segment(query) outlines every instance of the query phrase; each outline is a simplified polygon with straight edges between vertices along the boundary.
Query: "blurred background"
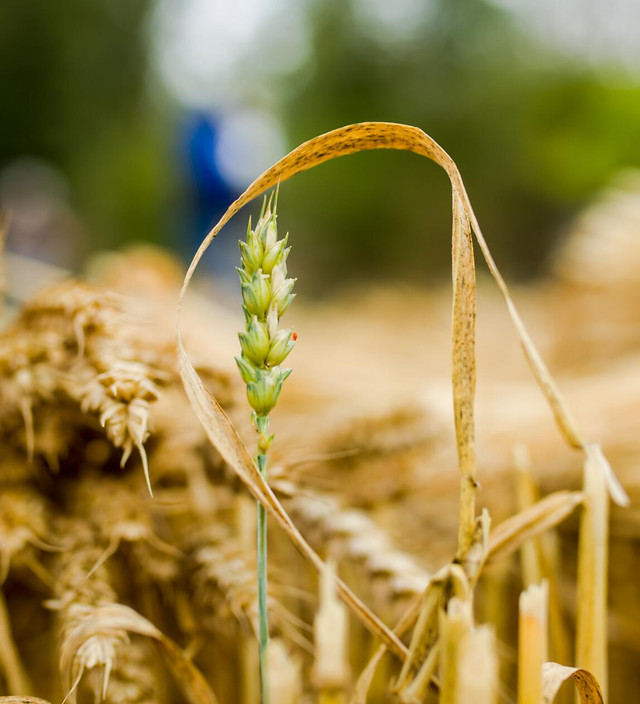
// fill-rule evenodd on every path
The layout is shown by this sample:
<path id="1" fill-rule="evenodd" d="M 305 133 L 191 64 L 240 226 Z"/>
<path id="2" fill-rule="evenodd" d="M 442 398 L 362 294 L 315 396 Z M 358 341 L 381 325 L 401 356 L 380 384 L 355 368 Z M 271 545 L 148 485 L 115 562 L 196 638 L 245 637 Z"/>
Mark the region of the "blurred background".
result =
<path id="1" fill-rule="evenodd" d="M 186 261 L 226 207 L 261 171 L 302 141 L 353 121 L 384 120 L 415 124 L 435 138 L 455 159 L 497 262 L 510 278 L 529 278 L 544 272 L 550 253 L 576 214 L 622 170 L 640 166 L 640 6 L 633 0 L 392 0 L 65 0 L 3 0 L 0 9 L 0 206 L 12 214 L 8 249 L 75 269 L 93 251 L 143 240 L 169 246 Z M 284 185 L 280 197 L 280 222 L 295 244 L 290 267 L 300 279 L 298 291 L 320 296 L 360 280 L 383 279 L 433 282 L 449 275 L 450 195 L 447 178 L 438 167 L 408 153 L 366 153 L 325 165 Z M 220 277 L 234 277 L 236 241 L 247 224 L 241 214 L 213 247 L 207 265 Z"/>

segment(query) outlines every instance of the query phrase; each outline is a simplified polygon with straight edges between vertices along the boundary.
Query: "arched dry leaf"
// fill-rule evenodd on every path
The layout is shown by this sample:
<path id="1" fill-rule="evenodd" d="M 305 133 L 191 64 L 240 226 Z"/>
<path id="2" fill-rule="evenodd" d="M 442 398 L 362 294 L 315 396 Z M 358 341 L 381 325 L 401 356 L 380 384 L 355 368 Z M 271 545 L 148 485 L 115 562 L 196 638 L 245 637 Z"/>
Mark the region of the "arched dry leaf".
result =
<path id="1" fill-rule="evenodd" d="M 573 677 L 580 699 L 580 704 L 605 704 L 600 687 L 595 677 L 587 670 L 560 665 L 556 663 L 548 662 L 543 665 L 542 672 L 542 704 L 552 704 L 563 683 Z"/>

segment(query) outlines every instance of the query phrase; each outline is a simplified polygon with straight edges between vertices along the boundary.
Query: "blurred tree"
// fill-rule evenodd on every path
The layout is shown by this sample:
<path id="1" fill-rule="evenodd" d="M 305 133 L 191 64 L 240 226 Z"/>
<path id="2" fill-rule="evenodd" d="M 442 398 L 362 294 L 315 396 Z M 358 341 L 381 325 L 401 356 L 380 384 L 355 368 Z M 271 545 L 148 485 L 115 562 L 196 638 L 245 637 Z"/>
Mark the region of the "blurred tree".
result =
<path id="1" fill-rule="evenodd" d="M 46 0 L 4 0 L 0 5 L 0 93 L 3 97 L 0 113 L 0 168 L 12 160 L 24 156 L 43 158 L 61 170 L 70 182 L 73 206 L 78 209 L 94 239 L 92 244 L 114 244 L 128 239 L 156 237 L 162 230 L 161 205 L 169 187 L 164 116 L 151 98 L 144 22 L 153 0 L 129 0 L 122 2 L 107 0 L 67 0 L 59 3 Z"/>
<path id="2" fill-rule="evenodd" d="M 295 143 L 335 126 L 363 120 L 388 120 L 419 125 L 448 150 L 459 166 L 483 229 L 500 264 L 511 276 L 538 274 L 552 245 L 571 215 L 623 166 L 640 163 L 640 141 L 631 139 L 640 105 L 638 88 L 618 72 L 606 77 L 616 86 L 605 84 L 597 74 L 539 47 L 515 25 L 512 14 L 485 0 L 433 0 L 429 3 L 400 0 L 395 4 L 408 13 L 401 37 L 391 25 L 372 27 L 358 10 L 367 4 L 358 0 L 326 0 L 314 6 L 314 74 L 282 111 Z M 324 262 L 331 278 L 339 281 L 355 264 L 359 278 L 375 272 L 419 278 L 448 269 L 450 218 L 447 177 L 413 156 L 362 155 L 297 180 L 282 212 L 297 221 L 290 229 L 309 232 L 309 262 Z"/>
<path id="3" fill-rule="evenodd" d="M 420 126 L 442 144 L 458 163 L 487 239 L 508 275 L 532 275 L 542 270 L 546 256 L 568 219 L 621 168 L 640 165 L 640 141 L 636 138 L 640 98 L 638 82 L 617 67 L 588 68 L 574 53 L 570 59 L 549 45 L 538 44 L 496 0 L 264 0 L 260 15 L 265 23 L 245 35 L 238 15 L 233 15 L 236 41 L 223 45 L 238 52 L 227 63 L 211 47 L 206 25 L 197 37 L 180 35 L 162 56 L 172 65 L 176 100 L 189 101 L 177 90 L 183 46 L 205 42 L 190 63 L 211 60 L 216 67 L 193 85 L 203 86 L 198 106 L 224 116 L 231 109 L 253 106 L 275 114 L 286 125 L 290 145 L 356 120 L 389 120 Z M 182 27 L 180 11 L 187 11 L 191 33 L 201 10 L 209 22 L 228 21 L 237 10 L 221 1 L 5 0 L 0 4 L 0 168 L 23 155 L 44 158 L 67 175 L 72 201 L 93 236 L 92 245 L 114 245 L 134 238 L 176 240 L 188 228 L 177 209 L 187 210 L 192 187 L 178 162 L 179 125 L 184 122 L 155 77 L 162 69 L 158 54 L 152 64 L 147 39 L 160 34 L 148 13 L 160 6 L 168 26 Z M 282 191 L 282 226 L 296 232 L 293 268 L 301 274 L 301 289 L 317 289 L 350 279 L 383 275 L 424 280 L 449 270 L 450 194 L 446 176 L 438 168 L 408 153 L 368 153 L 330 164 L 291 181 Z M 276 45 L 298 51 L 300 62 L 267 61 Z M 295 13 L 300 41 L 290 45 L 282 38 L 282 31 Z"/>

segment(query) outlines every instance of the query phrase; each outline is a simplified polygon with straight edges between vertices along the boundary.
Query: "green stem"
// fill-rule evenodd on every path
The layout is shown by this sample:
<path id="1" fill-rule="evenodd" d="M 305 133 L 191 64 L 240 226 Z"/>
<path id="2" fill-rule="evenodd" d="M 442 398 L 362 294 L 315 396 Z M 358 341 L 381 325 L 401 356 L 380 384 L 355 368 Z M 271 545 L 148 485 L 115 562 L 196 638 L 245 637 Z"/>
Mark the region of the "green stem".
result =
<path id="1" fill-rule="evenodd" d="M 262 503 L 257 503 L 257 559 L 258 621 L 259 657 L 261 692 L 261 704 L 269 704 L 268 675 L 268 640 L 269 636 L 267 596 L 267 534 L 266 511 Z M 266 480 L 267 470 L 267 455 L 262 453 L 257 455 L 257 462 L 260 473 Z"/>

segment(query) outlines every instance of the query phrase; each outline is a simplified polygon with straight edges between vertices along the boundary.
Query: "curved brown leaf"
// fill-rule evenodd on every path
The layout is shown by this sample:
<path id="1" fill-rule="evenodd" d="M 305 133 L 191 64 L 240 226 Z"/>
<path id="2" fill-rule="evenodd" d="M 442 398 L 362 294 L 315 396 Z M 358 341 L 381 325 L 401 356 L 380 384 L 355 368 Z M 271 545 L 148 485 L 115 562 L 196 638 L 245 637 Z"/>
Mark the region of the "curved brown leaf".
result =
<path id="1" fill-rule="evenodd" d="M 543 664 L 542 673 L 542 704 L 552 704 L 563 683 L 573 677 L 580 699 L 580 704 L 605 704 L 600 687 L 596 679 L 588 670 L 564 666 L 550 662 Z"/>

